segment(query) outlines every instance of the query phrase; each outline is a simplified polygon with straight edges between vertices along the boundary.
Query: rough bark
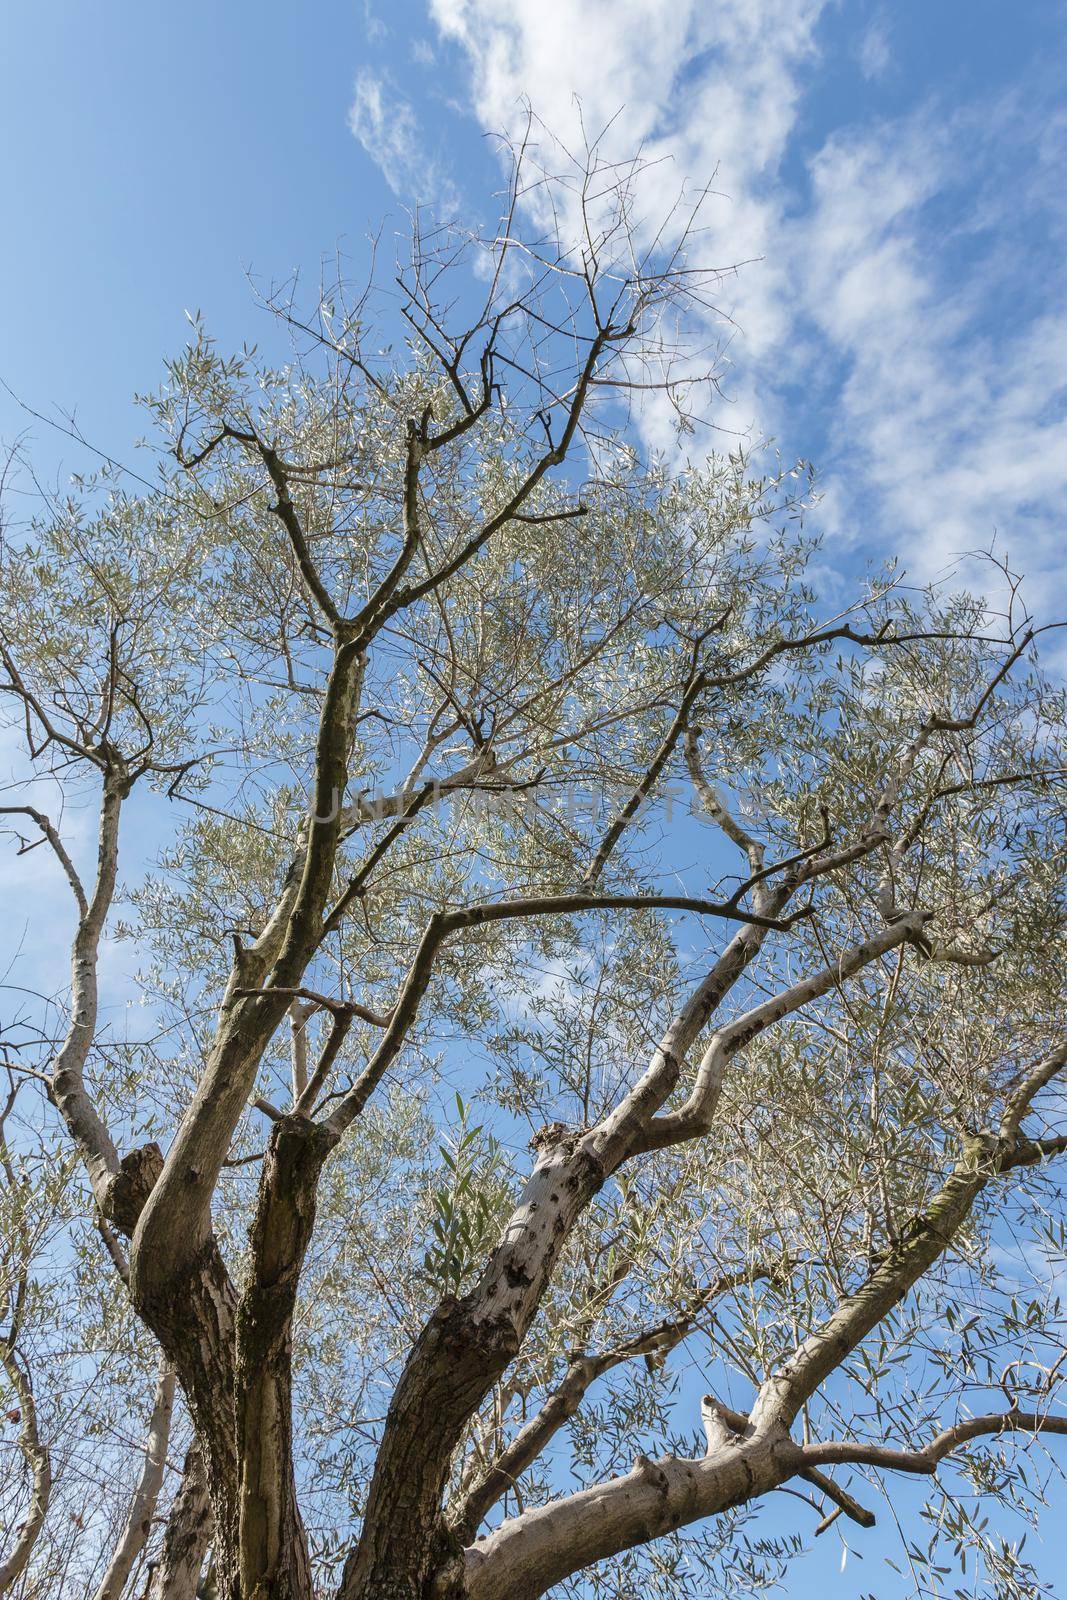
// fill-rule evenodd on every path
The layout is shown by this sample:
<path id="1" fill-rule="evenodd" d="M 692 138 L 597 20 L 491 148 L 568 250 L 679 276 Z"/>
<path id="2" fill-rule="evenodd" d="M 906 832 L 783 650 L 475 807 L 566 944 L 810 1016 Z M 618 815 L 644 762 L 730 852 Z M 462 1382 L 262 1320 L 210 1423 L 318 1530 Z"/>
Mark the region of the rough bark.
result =
<path id="1" fill-rule="evenodd" d="M 216 1557 L 224 1583 L 233 1586 L 236 1569 L 239 1476 L 234 1415 L 236 1294 L 213 1237 L 163 1292 L 147 1296 L 139 1293 L 134 1279 L 134 1300 L 176 1367 L 196 1432 L 203 1446 L 215 1535 Z"/>
<path id="2" fill-rule="evenodd" d="M 367 1600 L 382 1594 L 393 1600 L 416 1600 L 427 1592 L 436 1562 L 439 1586 L 447 1593 L 453 1556 L 440 1506 L 452 1456 L 469 1420 L 517 1353 L 572 1227 L 609 1175 L 635 1151 L 657 1143 L 655 1115 L 678 1080 L 683 1060 L 712 1008 L 745 968 L 763 931 L 751 926 L 738 935 L 678 1017 L 643 1077 L 602 1124 L 580 1136 L 556 1131 L 549 1140 L 480 1283 L 460 1303 L 443 1305 L 420 1337 L 405 1368 L 391 1404 L 373 1476 L 362 1535 L 345 1568 L 341 1600 Z M 919 912 L 842 955 L 837 962 L 730 1025 L 730 1051 L 872 959 L 907 940 L 924 922 Z M 669 1142 L 705 1131 L 718 1091 L 719 1072 L 709 1074 L 707 1056 L 692 1095 L 670 1131 Z M 708 1054 L 717 1061 L 715 1040 Z"/>
<path id="3" fill-rule="evenodd" d="M 147 1600 L 196 1600 L 201 1571 L 213 1530 L 213 1525 L 204 1456 L 200 1445 L 195 1440 L 186 1454 L 181 1482 L 170 1509 L 159 1559 L 153 1570 Z"/>
<path id="4" fill-rule="evenodd" d="M 252 1228 L 250 1281 L 239 1306 L 236 1325 L 235 1403 L 239 1470 L 239 1571 L 241 1600 L 310 1600 L 312 1589 L 307 1543 L 300 1515 L 293 1472 L 292 1423 L 292 1320 L 301 1271 L 314 1224 L 317 1181 L 324 1159 L 335 1142 L 331 1134 L 302 1115 L 282 1118 L 273 1128 L 261 1176 L 257 1212 Z"/>
<path id="5" fill-rule="evenodd" d="M 391 1402 L 370 1488 L 362 1536 L 345 1566 L 340 1600 L 419 1600 L 431 1591 L 446 1594 L 462 1569 L 462 1555 L 441 1514 L 441 1501 L 453 1454 L 468 1422 L 517 1353 L 574 1222 L 603 1183 L 606 1174 L 583 1140 L 550 1135 L 480 1282 L 459 1301 L 444 1300 L 416 1341 Z"/>

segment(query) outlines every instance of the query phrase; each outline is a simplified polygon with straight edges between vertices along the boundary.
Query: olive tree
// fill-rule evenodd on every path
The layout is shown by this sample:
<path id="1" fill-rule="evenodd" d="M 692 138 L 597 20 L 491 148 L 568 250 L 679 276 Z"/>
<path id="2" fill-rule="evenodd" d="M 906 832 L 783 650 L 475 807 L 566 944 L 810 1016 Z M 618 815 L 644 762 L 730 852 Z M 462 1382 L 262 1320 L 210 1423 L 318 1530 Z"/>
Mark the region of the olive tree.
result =
<path id="1" fill-rule="evenodd" d="M 77 1593 L 114 1600 L 148 1553 L 148 1539 L 163 1478 L 175 1393 L 174 1370 L 153 1351 L 153 1338 L 132 1317 L 121 1278 L 100 1272 L 98 1235 L 84 1228 L 85 1198 L 68 1141 L 43 1109 L 33 1079 L 9 1067 L 9 1089 L 0 1108 L 0 1371 L 0 1527 L 3 1531 L 0 1594 L 19 1596 Z M 24 1016 L 9 1031 L 17 1057 L 27 1046 Z M 86 1493 L 87 1485 L 107 1484 L 107 1494 Z"/>
<path id="2" fill-rule="evenodd" d="M 984 1527 L 985 1500 L 1031 1515 L 1040 1491 L 1024 1461 L 1066 1429 L 1058 1158 L 1064 1154 L 1064 697 L 1037 665 L 1038 633 L 1009 570 L 993 566 L 1005 603 L 908 588 L 892 565 L 843 588 L 804 529 L 808 477 L 704 449 L 683 469 L 637 450 L 631 409 L 654 398 L 691 437 L 704 376 L 684 334 L 716 279 L 692 265 L 694 230 L 645 222 L 648 170 L 611 168 L 595 153 L 563 177 L 517 161 L 503 221 L 485 237 L 417 226 L 395 279 L 352 296 L 338 279 L 306 315 L 292 285 L 265 297 L 289 358 L 221 354 L 200 323 L 147 406 L 160 448 L 148 472 L 104 471 L 5 536 L 0 658 L 30 793 L 7 795 L 10 830 L 68 885 L 74 936 L 62 1037 L 9 1055 L 81 1163 L 85 1225 L 152 1354 L 144 1356 L 144 1471 L 115 1504 L 112 1593 L 144 1555 L 152 1595 L 355 1600 L 530 1600 L 549 1592 L 735 1592 L 774 1580 L 798 1537 L 755 1508 L 785 1488 L 811 1502 L 814 1533 L 842 1516 L 866 1527 L 905 1476 L 923 1479 L 933 1542 L 982 1557 L 996 1594 L 1030 1595 L 1037 1580 L 1017 1550 Z M 126 940 L 147 1001 L 145 1038 L 115 1030 L 100 1003 L 104 939 Z M 947 1567 L 910 1553 L 919 1592 L 939 1593 Z M 64 832 L 90 799 L 98 820 L 90 853 Z M 167 1444 L 168 1383 L 191 1430 Z"/>

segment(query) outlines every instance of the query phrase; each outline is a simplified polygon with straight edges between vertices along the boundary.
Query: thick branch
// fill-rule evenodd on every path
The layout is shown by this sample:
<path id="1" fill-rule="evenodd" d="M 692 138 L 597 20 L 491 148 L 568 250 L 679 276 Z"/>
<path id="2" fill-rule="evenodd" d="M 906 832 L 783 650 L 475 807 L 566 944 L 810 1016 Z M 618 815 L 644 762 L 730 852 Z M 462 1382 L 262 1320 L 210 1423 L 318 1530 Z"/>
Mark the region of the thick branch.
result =
<path id="1" fill-rule="evenodd" d="M 465 1574 L 468 1600 L 536 1600 L 570 1575 L 608 1557 L 774 1489 L 791 1474 L 794 1447 L 783 1441 L 738 1440 L 700 1459 L 668 1458 L 652 1461 L 639 1456 L 631 1473 L 513 1517 L 465 1552 Z"/>
<path id="2" fill-rule="evenodd" d="M 331 1116 L 330 1123 L 339 1136 L 362 1111 L 371 1094 L 399 1052 L 431 979 L 438 949 L 447 938 L 459 932 L 502 921 L 625 908 L 675 910 L 738 921 L 762 929 L 787 929 L 795 919 L 778 920 L 747 913 L 729 904 L 685 896 L 624 894 L 590 895 L 579 893 L 541 896 L 478 904 L 434 915 L 428 923 L 381 1042 L 359 1078 Z"/>
<path id="3" fill-rule="evenodd" d="M 112 1183 L 119 1173 L 118 1152 L 85 1087 L 84 1068 L 95 1037 L 99 1004 L 97 971 L 100 940 L 116 887 L 121 806 L 128 791 L 128 782 L 122 770 L 112 763 L 105 769 L 100 807 L 96 878 L 90 899 L 74 890 L 79 906 L 79 919 L 71 954 L 71 1018 L 67 1034 L 57 1055 L 51 1074 L 51 1093 L 84 1162 L 96 1199 L 105 1215 L 110 1213 Z"/>
<path id="4" fill-rule="evenodd" d="M 249 1281 L 240 1303 L 236 1324 L 236 1411 L 239 1482 L 239 1592 L 263 1600 L 310 1600 L 312 1590 L 307 1546 L 296 1495 L 292 1441 L 292 1319 L 301 1270 L 314 1226 L 316 1188 L 322 1164 L 335 1142 L 330 1132 L 295 1113 L 280 1120 L 272 1130 L 261 1174 L 257 1209 L 251 1232 Z"/>
<path id="5" fill-rule="evenodd" d="M 690 1334 L 700 1313 L 713 1300 L 743 1283 L 750 1283 L 768 1275 L 765 1271 L 751 1269 L 716 1280 L 699 1295 L 687 1313 L 642 1331 L 610 1350 L 572 1357 L 563 1380 L 476 1484 L 468 1491 L 452 1520 L 453 1531 L 465 1544 L 472 1540 L 489 1510 L 515 1485 L 523 1472 L 538 1459 L 563 1424 L 576 1413 L 591 1384 L 616 1366 L 641 1356 L 653 1357 L 660 1361 Z"/>
<path id="6" fill-rule="evenodd" d="M 250 949 L 240 954 L 223 1006 L 211 1055 L 139 1223 L 130 1256 L 135 1297 L 144 1307 L 148 1298 L 166 1296 L 168 1282 L 191 1264 L 210 1237 L 210 1202 L 238 1120 L 245 1109 L 261 1056 L 281 1020 L 322 935 L 324 904 L 332 881 L 341 823 L 353 715 L 364 662 L 351 642 L 338 645 L 320 717 L 316 757 L 313 812 L 307 826 L 303 852 L 262 935 Z M 251 980 L 263 980 L 272 961 L 274 966 L 262 991 Z"/>
<path id="7" fill-rule="evenodd" d="M 1067 1145 L 1067 1141 L 1030 1141 L 1010 1132 L 1006 1138 L 986 1134 L 968 1138 L 961 1160 L 920 1215 L 914 1218 L 897 1245 L 857 1291 L 845 1298 L 820 1328 L 811 1334 L 763 1384 L 751 1415 L 756 1430 L 788 1428 L 807 1399 L 896 1305 L 951 1244 L 986 1184 L 1001 1173 L 1042 1161 Z M 1031 1097 L 1046 1080 L 1039 1071 L 1031 1075 Z"/>
<path id="8" fill-rule="evenodd" d="M 915 911 L 849 950 L 843 951 L 836 961 L 747 1012 L 715 1033 L 701 1062 L 689 1097 L 677 1110 L 652 1119 L 641 1141 L 641 1149 L 651 1150 L 666 1147 L 708 1132 L 715 1114 L 727 1062 L 741 1048 L 768 1027 L 840 985 L 874 961 L 920 933 L 928 914 Z"/>

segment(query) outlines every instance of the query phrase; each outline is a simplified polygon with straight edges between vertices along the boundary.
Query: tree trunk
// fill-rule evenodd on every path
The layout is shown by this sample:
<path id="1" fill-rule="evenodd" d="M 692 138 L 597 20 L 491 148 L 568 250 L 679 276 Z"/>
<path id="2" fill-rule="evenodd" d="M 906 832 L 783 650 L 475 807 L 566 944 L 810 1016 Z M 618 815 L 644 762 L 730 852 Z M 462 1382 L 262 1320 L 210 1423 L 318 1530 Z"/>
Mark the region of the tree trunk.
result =
<path id="1" fill-rule="evenodd" d="M 237 1593 L 230 1580 L 237 1569 L 238 1477 L 234 1405 L 234 1331 L 236 1295 L 213 1237 L 187 1267 L 159 1290 L 154 1279 L 147 1295 L 139 1284 L 136 1251 L 131 1258 L 131 1290 L 134 1302 L 175 1365 L 203 1452 L 214 1531 L 215 1554 L 222 1594 Z"/>
<path id="2" fill-rule="evenodd" d="M 463 1592 L 463 1557 L 459 1542 L 447 1527 L 441 1508 L 453 1454 L 472 1416 L 518 1352 L 573 1223 L 604 1181 L 604 1170 L 583 1138 L 559 1127 L 545 1131 L 533 1172 L 478 1285 L 461 1300 L 444 1299 L 420 1335 L 402 1374 L 391 1403 L 371 1485 L 362 1534 L 345 1567 L 338 1600 L 449 1600 Z"/>
<path id="3" fill-rule="evenodd" d="M 306 1537 L 299 1510 L 294 1477 L 292 1438 L 292 1320 L 300 1274 L 314 1225 L 317 1182 L 325 1158 L 335 1142 L 331 1133 L 302 1116 L 292 1115 L 274 1124 L 263 1164 L 256 1215 L 251 1232 L 252 1260 L 249 1283 L 239 1306 L 236 1323 L 235 1406 L 239 1482 L 238 1563 L 240 1586 L 232 1600 L 311 1600 L 313 1592 Z"/>

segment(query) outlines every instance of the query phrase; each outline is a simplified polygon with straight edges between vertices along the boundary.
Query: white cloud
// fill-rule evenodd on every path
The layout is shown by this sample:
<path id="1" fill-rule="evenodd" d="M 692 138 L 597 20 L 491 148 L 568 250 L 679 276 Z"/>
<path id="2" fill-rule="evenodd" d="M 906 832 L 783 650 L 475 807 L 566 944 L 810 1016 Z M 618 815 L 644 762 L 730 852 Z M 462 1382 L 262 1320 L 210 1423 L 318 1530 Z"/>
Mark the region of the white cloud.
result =
<path id="1" fill-rule="evenodd" d="M 463 46 L 471 67 L 474 110 L 485 129 L 515 131 L 522 121 L 525 97 L 548 130 L 565 143 L 581 142 L 582 126 L 593 135 L 612 124 L 601 148 L 608 158 L 626 159 L 641 145 L 649 159 L 671 158 L 676 176 L 670 181 L 661 167 L 655 179 L 659 207 L 683 179 L 698 188 L 714 179 L 716 194 L 703 214 L 707 259 L 726 268 L 742 260 L 754 263 L 725 286 L 721 309 L 743 326 L 747 346 L 756 352 L 783 337 L 781 271 L 772 248 L 782 220 L 778 168 L 796 119 L 801 64 L 814 54 L 814 32 L 826 0 L 686 0 L 537 0 L 430 0 L 430 11 L 444 36 Z"/>
<path id="2" fill-rule="evenodd" d="M 775 434 L 785 451 L 811 445 L 811 414 L 829 418 L 825 513 L 831 530 L 877 555 L 901 553 L 917 576 L 932 577 L 962 552 L 998 541 L 1019 567 L 1044 581 L 1063 569 L 1062 536 L 1053 516 L 1067 489 L 1063 384 L 1067 354 L 1067 297 L 1062 292 L 1067 209 L 1058 192 L 1067 122 L 1005 103 L 960 109 L 952 121 L 926 106 L 888 123 L 839 130 L 809 164 L 810 187 L 796 177 L 796 141 L 803 97 L 818 79 L 818 27 L 826 0 L 545 0 L 427 0 L 438 29 L 467 57 L 473 110 L 486 130 L 516 130 L 526 96 L 543 122 L 564 141 L 580 137 L 578 99 L 586 128 L 596 132 L 614 117 L 605 153 L 672 157 L 679 180 L 715 181 L 704 246 L 708 263 L 751 262 L 723 284 L 719 307 L 741 330 L 730 343 L 726 387 L 733 404 L 718 406 L 709 419 L 750 439 Z M 1033 272 L 1015 244 L 1027 211 L 1061 247 L 1059 272 L 1048 273 L 1045 304 L 1035 309 Z M 852 58 L 869 78 L 892 65 L 885 12 L 855 30 Z M 666 447 L 665 419 L 655 410 L 642 420 L 647 442 Z"/>
<path id="3" fill-rule="evenodd" d="M 1064 563 L 1059 508 L 1067 491 L 1067 296 L 1050 292 L 1040 313 L 1004 319 L 1005 296 L 1019 292 L 1018 269 L 980 241 L 939 240 L 927 208 L 973 177 L 974 125 L 937 126 L 925 115 L 829 141 L 813 164 L 814 204 L 795 232 L 802 307 L 844 368 L 832 441 L 836 462 L 830 503 L 839 529 L 867 541 L 890 528 L 918 578 L 931 578 L 992 539 L 1033 582 L 1031 600 L 1040 603 L 1047 582 Z M 1004 108 L 989 129 L 995 139 L 1025 136 Z M 1036 186 L 1033 201 L 1060 207 L 1059 193 Z"/>
<path id="4" fill-rule="evenodd" d="M 369 0 L 364 0 L 364 26 L 367 38 L 374 43 L 387 37 L 389 31 L 385 23 L 373 11 Z"/>
<path id="5" fill-rule="evenodd" d="M 892 59 L 888 30 L 885 20 L 876 16 L 868 25 L 860 42 L 859 55 L 859 64 L 864 77 L 871 81 L 885 76 L 889 69 Z"/>
<path id="6" fill-rule="evenodd" d="M 349 114 L 350 130 L 379 168 L 389 186 L 398 197 L 408 202 L 431 203 L 446 212 L 455 209 L 456 197 L 453 185 L 439 164 L 429 154 L 418 118 L 409 101 L 392 87 L 388 79 L 366 68 L 357 75 L 353 102 Z"/>

